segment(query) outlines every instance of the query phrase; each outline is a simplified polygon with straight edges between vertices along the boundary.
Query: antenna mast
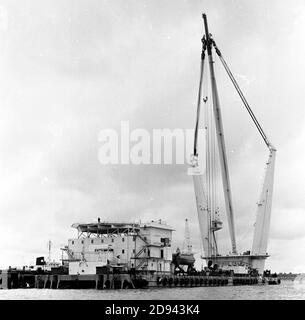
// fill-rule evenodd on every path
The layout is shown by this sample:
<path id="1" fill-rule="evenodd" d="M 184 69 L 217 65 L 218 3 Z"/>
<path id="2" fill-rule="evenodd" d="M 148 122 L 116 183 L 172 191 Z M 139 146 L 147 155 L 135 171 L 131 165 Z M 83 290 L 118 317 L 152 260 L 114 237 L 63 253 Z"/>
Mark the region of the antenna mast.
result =
<path id="1" fill-rule="evenodd" d="M 48 242 L 48 261 L 50 264 L 51 260 L 51 251 L 52 243 L 50 239 Z"/>
<path id="2" fill-rule="evenodd" d="M 186 254 L 191 254 L 192 252 L 192 246 L 190 242 L 190 233 L 188 219 L 185 219 L 185 233 L 183 247 L 183 252 L 188 253 Z"/>

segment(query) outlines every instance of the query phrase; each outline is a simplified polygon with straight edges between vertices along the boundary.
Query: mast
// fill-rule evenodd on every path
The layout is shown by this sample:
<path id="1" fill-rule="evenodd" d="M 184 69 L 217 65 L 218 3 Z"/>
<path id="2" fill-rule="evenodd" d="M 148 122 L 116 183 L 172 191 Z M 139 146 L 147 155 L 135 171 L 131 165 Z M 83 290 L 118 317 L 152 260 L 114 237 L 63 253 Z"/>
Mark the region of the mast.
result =
<path id="1" fill-rule="evenodd" d="M 190 233 L 188 219 L 185 219 L 185 231 L 183 247 L 183 253 L 191 254 L 192 252 L 192 246 L 190 242 Z"/>
<path id="2" fill-rule="evenodd" d="M 215 125 L 216 129 L 218 146 L 222 176 L 224 196 L 229 228 L 230 235 L 232 248 L 232 253 L 237 253 L 236 244 L 235 234 L 234 217 L 233 211 L 231 190 L 229 172 L 227 161 L 226 148 L 225 146 L 224 133 L 221 112 L 219 99 L 215 75 L 214 67 L 214 63 L 212 53 L 212 49 L 213 41 L 209 33 L 207 19 L 206 14 L 202 15 L 204 21 L 205 33 L 207 49 L 210 73 L 212 94 L 213 102 L 213 111 L 215 119 Z"/>
<path id="3" fill-rule="evenodd" d="M 51 251 L 52 243 L 50 239 L 48 242 L 48 261 L 50 264 L 51 260 Z"/>

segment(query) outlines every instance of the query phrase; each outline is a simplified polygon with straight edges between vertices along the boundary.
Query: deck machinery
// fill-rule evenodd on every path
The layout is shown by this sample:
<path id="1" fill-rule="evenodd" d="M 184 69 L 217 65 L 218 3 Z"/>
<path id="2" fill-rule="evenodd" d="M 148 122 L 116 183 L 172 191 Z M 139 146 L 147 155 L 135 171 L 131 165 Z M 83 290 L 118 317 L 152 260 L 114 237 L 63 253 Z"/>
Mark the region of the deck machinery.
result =
<path id="1" fill-rule="evenodd" d="M 204 257 L 209 264 L 213 263 L 223 268 L 233 269 L 242 266 L 247 270 L 256 269 L 261 275 L 264 269 L 265 261 L 268 256 L 267 251 L 270 223 L 275 162 L 276 150 L 267 137 L 250 107 L 235 78 L 230 70 L 208 28 L 207 17 L 203 14 L 205 34 L 202 39 L 202 45 L 200 75 L 194 142 L 194 149 L 189 170 L 189 174 L 193 176 L 199 224 Z M 214 68 L 213 50 L 215 51 L 234 86 L 246 109 L 254 123 L 269 151 L 268 159 L 266 165 L 264 181 L 257 207 L 257 213 L 253 239 L 252 250 L 238 255 L 235 233 L 234 214 L 232 199 L 230 180 L 221 110 Z M 222 182 L 225 206 L 231 242 L 232 252 L 227 255 L 220 255 L 218 251 L 216 233 L 223 228 L 219 216 L 219 208 L 216 201 L 217 175 L 219 170 Z M 203 109 L 205 117 L 205 148 L 206 152 L 205 163 L 205 172 L 199 167 L 198 141 L 199 123 L 203 104 Z M 203 96 L 204 72 L 206 53 L 209 67 L 212 104 L 209 110 L 208 96 Z"/>
<path id="2" fill-rule="evenodd" d="M 173 257 L 172 261 L 175 268 L 175 270 L 174 271 L 190 273 L 195 270 L 194 266 L 195 260 L 190 239 L 190 233 L 188 219 L 185 219 L 185 231 L 183 245 L 182 249 L 181 251 L 178 247 L 175 254 L 174 252 L 172 256 Z"/>

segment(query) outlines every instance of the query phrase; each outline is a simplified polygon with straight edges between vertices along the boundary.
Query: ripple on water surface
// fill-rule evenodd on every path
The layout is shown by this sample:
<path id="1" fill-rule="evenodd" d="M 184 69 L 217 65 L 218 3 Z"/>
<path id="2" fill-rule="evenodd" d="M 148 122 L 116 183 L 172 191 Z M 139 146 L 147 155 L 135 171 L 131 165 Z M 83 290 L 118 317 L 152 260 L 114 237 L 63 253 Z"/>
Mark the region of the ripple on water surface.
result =
<path id="1" fill-rule="evenodd" d="M 221 300 L 232 299 L 236 300 L 243 299 L 255 300 L 294 299 L 305 299 L 305 281 L 298 281 L 282 281 L 281 285 L 259 286 L 214 287 L 178 288 L 172 288 L 133 290 L 78 290 L 28 289 L 22 289 L 0 290 L 0 299 L 23 299 L 62 300 L 137 300 L 163 300 L 167 299 L 172 300 Z"/>

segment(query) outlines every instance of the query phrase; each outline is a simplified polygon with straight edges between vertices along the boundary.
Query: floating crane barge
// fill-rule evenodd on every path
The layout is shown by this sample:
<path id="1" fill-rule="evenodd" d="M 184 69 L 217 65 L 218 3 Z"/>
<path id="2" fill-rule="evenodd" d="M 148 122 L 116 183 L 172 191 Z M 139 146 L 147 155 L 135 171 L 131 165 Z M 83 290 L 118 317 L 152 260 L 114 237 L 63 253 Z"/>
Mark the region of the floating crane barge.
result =
<path id="1" fill-rule="evenodd" d="M 37 258 L 36 267 L 26 268 L 12 268 L 0 271 L 0 289 L 23 288 L 50 288 L 54 289 L 73 288 L 121 289 L 156 287 L 186 287 L 278 284 L 280 280 L 268 270 L 264 271 L 265 259 L 270 256 L 267 253 L 271 212 L 275 156 L 276 150 L 270 142 L 256 118 L 208 29 L 207 16 L 203 14 L 205 33 L 202 39 L 202 47 L 199 88 L 192 163 L 188 173 L 193 177 L 202 247 L 207 265 L 203 270 L 197 271 L 194 267 L 195 260 L 190 243 L 190 235 L 187 218 L 186 220 L 185 243 L 183 251 L 172 252 L 171 242 L 174 229 L 161 220 L 144 223 L 115 222 L 103 221 L 99 218 L 95 223 L 78 223 L 71 226 L 77 230 L 77 237 L 68 241 L 68 245 L 62 248 L 63 256 L 61 265 L 53 266 L 45 262 L 43 257 Z M 235 233 L 233 204 L 221 111 L 214 69 L 213 48 L 222 63 L 250 116 L 263 139 L 269 151 L 263 186 L 258 204 L 252 249 L 238 255 Z M 216 200 L 217 162 L 220 167 L 224 198 L 232 249 L 232 253 L 221 255 L 218 248 L 216 232 L 222 229 L 219 206 Z M 203 102 L 204 102 L 206 150 L 205 173 L 201 171 L 199 164 L 198 140 L 200 117 Z M 206 54 L 207 52 L 212 95 L 212 104 L 210 110 L 207 96 L 203 97 L 203 78 Z"/>
<path id="2" fill-rule="evenodd" d="M 63 254 L 62 265 L 52 267 L 41 257 L 37 258 L 35 268 L 10 268 L 0 273 L 0 288 L 4 289 L 27 288 L 54 289 L 86 288 L 105 289 L 125 289 L 155 287 L 188 287 L 211 286 L 248 285 L 261 284 L 275 284 L 278 280 L 271 275 L 266 274 L 259 277 L 255 274 L 237 274 L 231 271 L 223 271 L 210 267 L 200 271 L 196 271 L 193 266 L 195 261 L 190 249 L 189 237 L 186 237 L 186 254 L 183 249 L 179 261 L 176 254 L 172 254 L 171 245 L 173 229 L 161 220 L 144 223 L 130 223 L 102 222 L 98 218 L 98 222 L 85 224 L 75 224 L 71 226 L 77 230 L 77 237 L 68 240 L 68 245 L 62 248 Z M 187 265 L 187 270 L 182 269 Z"/>
<path id="3" fill-rule="evenodd" d="M 203 14 L 205 33 L 202 39 L 202 46 L 199 89 L 197 105 L 197 113 L 195 129 L 194 146 L 194 151 L 192 157 L 192 165 L 189 172 L 193 177 L 199 223 L 200 227 L 202 244 L 205 256 L 203 258 L 213 264 L 216 264 L 222 268 L 228 269 L 237 264 L 252 270 L 257 270 L 259 274 L 263 273 L 266 258 L 268 257 L 267 248 L 270 225 L 275 160 L 276 150 L 267 137 L 250 107 L 239 86 L 228 66 L 208 29 L 207 16 Z M 237 254 L 233 205 L 228 163 L 227 158 L 224 133 L 220 103 L 214 69 L 213 48 L 219 58 L 243 103 L 261 136 L 269 151 L 269 155 L 266 165 L 265 176 L 262 190 L 257 206 L 257 214 L 252 247 L 252 251 L 242 255 Z M 215 166 L 219 160 L 225 205 L 230 236 L 231 241 L 232 253 L 224 256 L 219 254 L 217 245 L 216 232 L 222 229 L 222 223 L 219 218 L 219 208 L 215 200 L 215 184 L 217 168 Z M 202 101 L 205 103 L 204 109 L 206 117 L 206 122 L 205 126 L 206 134 L 206 161 L 205 176 L 201 171 L 199 166 L 198 143 L 198 132 Z M 212 105 L 210 110 L 207 104 L 208 97 L 202 98 L 204 69 L 206 54 L 207 52 L 208 58 L 212 96 Z"/>

